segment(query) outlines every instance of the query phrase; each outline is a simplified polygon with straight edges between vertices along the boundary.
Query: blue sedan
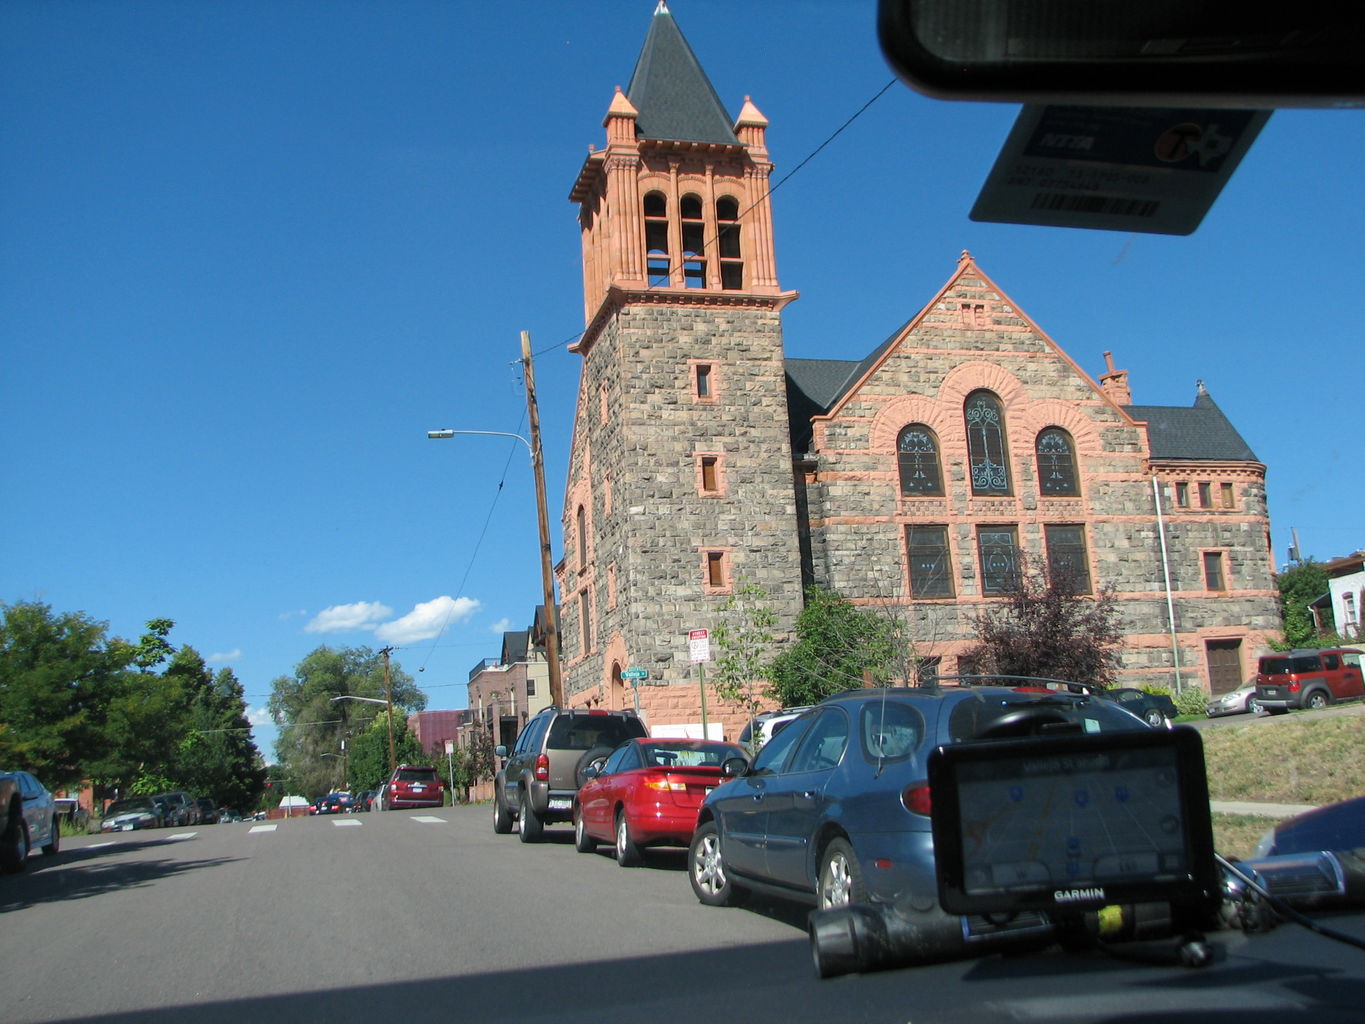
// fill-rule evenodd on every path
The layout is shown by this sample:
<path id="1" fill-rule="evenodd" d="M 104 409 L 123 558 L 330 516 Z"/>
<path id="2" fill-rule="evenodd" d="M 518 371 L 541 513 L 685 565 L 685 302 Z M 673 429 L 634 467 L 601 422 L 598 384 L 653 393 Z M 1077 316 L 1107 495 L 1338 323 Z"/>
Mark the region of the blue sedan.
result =
<path id="1" fill-rule="evenodd" d="M 1017 735 L 1048 723 L 1089 733 L 1150 728 L 1140 719 L 1109 700 L 1039 689 L 973 686 L 853 691 L 829 698 L 794 720 L 765 745 L 742 774 L 714 790 L 704 801 L 689 855 L 689 877 L 698 899 L 708 905 L 731 905 L 752 889 L 815 903 L 822 908 L 874 901 L 891 901 L 907 893 L 933 902 L 936 890 L 926 759 L 935 746 L 973 739 Z"/>

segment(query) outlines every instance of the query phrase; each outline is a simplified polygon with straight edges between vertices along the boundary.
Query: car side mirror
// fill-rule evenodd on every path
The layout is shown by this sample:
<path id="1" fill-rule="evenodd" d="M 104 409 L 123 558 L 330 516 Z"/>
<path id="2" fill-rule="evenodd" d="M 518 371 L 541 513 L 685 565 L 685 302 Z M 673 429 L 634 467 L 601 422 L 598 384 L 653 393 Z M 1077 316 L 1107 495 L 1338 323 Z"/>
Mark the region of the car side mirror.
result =
<path id="1" fill-rule="evenodd" d="M 504 758 L 508 756 L 508 752 L 507 748 L 504 744 L 500 744 L 495 747 L 494 752 L 496 756 Z"/>
<path id="2" fill-rule="evenodd" d="M 747 774 L 749 769 L 749 763 L 747 759 L 739 756 L 734 756 L 726 759 L 722 764 L 721 769 L 723 775 L 729 778 L 735 778 L 743 776 Z"/>
<path id="3" fill-rule="evenodd" d="M 600 760 L 595 760 L 583 766 L 580 772 L 584 779 L 589 779 L 597 777 L 601 772 L 604 762 Z"/>

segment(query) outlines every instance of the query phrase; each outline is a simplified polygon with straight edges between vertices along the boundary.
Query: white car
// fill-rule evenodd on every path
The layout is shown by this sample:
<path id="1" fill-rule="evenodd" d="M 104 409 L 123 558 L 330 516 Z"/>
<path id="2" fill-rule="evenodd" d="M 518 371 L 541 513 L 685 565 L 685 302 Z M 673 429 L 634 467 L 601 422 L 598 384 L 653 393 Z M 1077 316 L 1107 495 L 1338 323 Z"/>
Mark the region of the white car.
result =
<path id="1" fill-rule="evenodd" d="M 1237 689 L 1213 698 L 1207 704 L 1205 714 L 1209 717 L 1245 713 L 1259 714 L 1263 710 L 1256 698 L 1256 686 L 1254 678 Z"/>

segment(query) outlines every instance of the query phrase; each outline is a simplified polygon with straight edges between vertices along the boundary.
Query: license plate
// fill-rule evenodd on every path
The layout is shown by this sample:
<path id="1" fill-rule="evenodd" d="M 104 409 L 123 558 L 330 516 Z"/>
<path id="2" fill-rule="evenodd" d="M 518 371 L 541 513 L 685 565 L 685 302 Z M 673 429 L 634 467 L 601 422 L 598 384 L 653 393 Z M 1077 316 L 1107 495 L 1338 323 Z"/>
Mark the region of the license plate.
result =
<path id="1" fill-rule="evenodd" d="M 412 792 L 423 792 L 425 787 L 420 784 L 415 784 L 410 787 Z"/>
<path id="2" fill-rule="evenodd" d="M 553 810 L 568 810 L 571 806 L 571 801 L 566 798 L 557 798 L 549 800 L 549 808 Z"/>

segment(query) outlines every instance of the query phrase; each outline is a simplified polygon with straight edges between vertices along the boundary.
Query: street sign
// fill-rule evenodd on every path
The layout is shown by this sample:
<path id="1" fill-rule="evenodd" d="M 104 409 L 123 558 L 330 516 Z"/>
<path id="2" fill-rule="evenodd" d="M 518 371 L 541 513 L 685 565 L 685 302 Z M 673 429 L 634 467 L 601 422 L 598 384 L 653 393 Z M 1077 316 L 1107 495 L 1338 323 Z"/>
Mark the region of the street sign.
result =
<path id="1" fill-rule="evenodd" d="M 689 632 L 689 653 L 691 662 L 696 663 L 710 662 L 709 632 L 705 629 L 694 629 Z"/>
<path id="2" fill-rule="evenodd" d="M 643 668 L 631 667 L 622 671 L 621 675 L 623 679 L 632 680 L 642 680 L 648 678 L 649 672 Z"/>

